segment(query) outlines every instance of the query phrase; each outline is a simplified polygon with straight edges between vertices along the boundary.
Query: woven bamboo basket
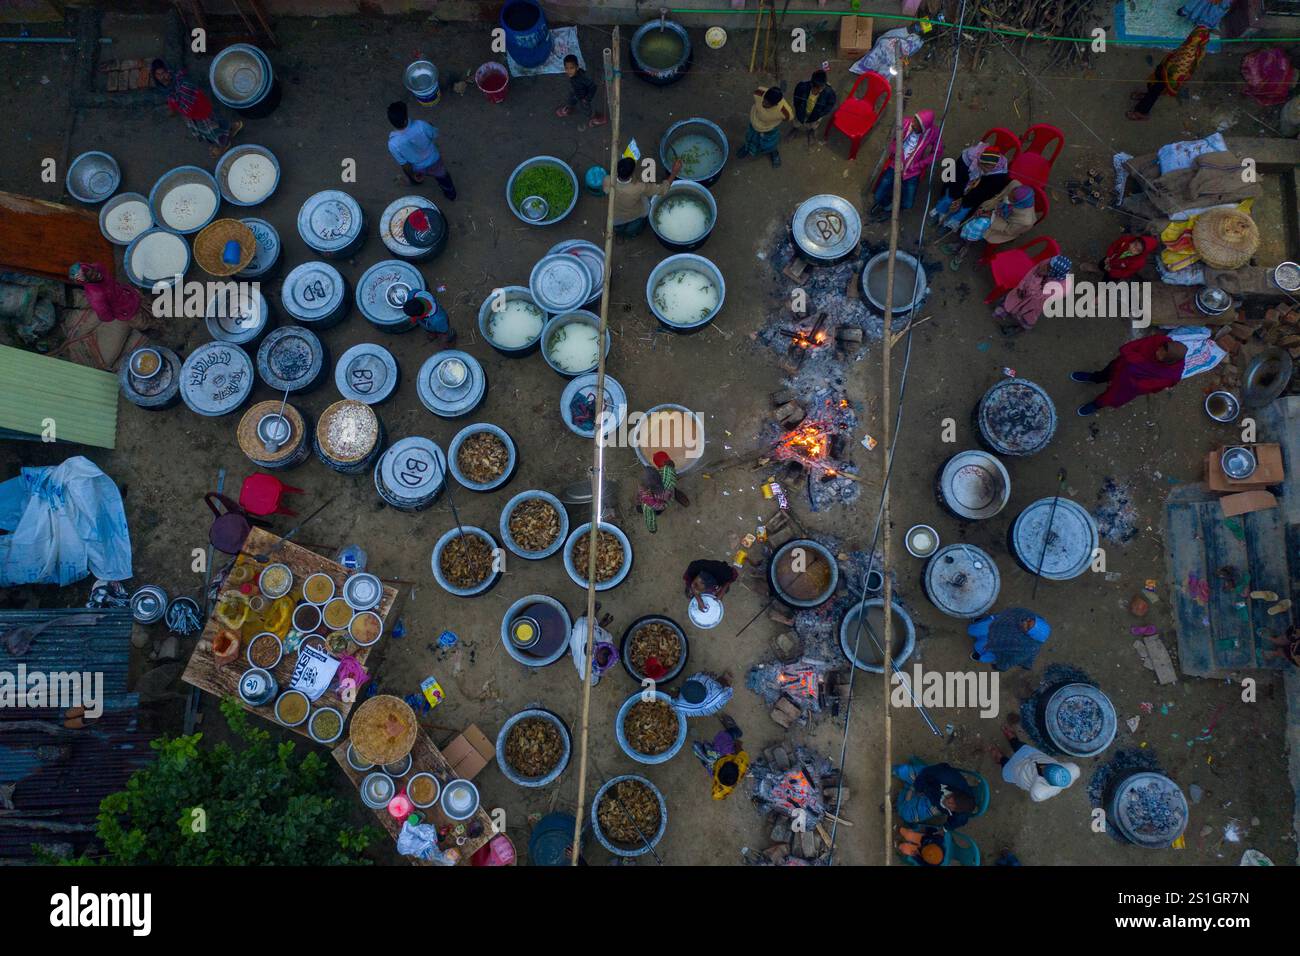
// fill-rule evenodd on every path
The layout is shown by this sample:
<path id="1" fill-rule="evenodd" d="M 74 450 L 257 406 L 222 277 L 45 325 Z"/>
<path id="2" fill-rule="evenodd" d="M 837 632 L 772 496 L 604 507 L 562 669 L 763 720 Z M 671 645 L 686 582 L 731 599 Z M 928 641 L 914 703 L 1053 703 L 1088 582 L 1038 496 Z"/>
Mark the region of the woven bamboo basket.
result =
<path id="1" fill-rule="evenodd" d="M 356 753 L 366 761 L 379 765 L 397 762 L 409 754 L 413 747 L 418 729 L 415 713 L 405 701 L 395 696 L 379 694 L 361 703 L 352 716 L 350 727 L 350 741 Z"/>
<path id="2" fill-rule="evenodd" d="M 1258 226 L 1248 214 L 1235 209 L 1215 209 L 1200 215 L 1193 228 L 1193 244 L 1204 262 L 1212 268 L 1225 269 L 1235 269 L 1246 265 L 1259 247 L 1260 241 Z"/>
<path id="3" fill-rule="evenodd" d="M 255 235 L 247 226 L 235 219 L 219 219 L 202 229 L 195 237 L 193 243 L 193 256 L 199 266 L 211 275 L 218 277 L 230 276 L 245 269 L 252 260 L 257 250 Z M 226 243 L 231 240 L 237 241 L 240 249 L 240 261 L 234 264 L 227 264 L 222 257 Z"/>

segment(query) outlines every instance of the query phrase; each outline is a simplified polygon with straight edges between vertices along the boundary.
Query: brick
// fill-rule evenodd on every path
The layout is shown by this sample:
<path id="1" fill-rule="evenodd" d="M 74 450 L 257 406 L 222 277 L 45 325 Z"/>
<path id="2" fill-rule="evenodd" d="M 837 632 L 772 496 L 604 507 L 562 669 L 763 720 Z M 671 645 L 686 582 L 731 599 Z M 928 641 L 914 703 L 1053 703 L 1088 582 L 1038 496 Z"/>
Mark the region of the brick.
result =
<path id="1" fill-rule="evenodd" d="M 778 708 L 774 708 L 769 715 L 773 721 L 785 729 L 789 729 L 794 722 L 792 718 Z"/>
<path id="2" fill-rule="evenodd" d="M 770 833 L 770 839 L 775 843 L 788 843 L 792 835 L 792 830 L 787 820 L 782 820 L 773 827 Z"/>
<path id="3" fill-rule="evenodd" d="M 777 843 L 763 851 L 763 855 L 769 859 L 773 864 L 781 864 L 789 857 L 789 845 L 782 843 Z"/>
<path id="4" fill-rule="evenodd" d="M 783 746 L 778 745 L 770 749 L 771 761 L 773 767 L 777 770 L 783 772 L 789 770 L 792 765 L 792 761 L 788 752 Z"/>
<path id="5" fill-rule="evenodd" d="M 1243 342 L 1249 339 L 1252 335 L 1254 330 L 1251 326 L 1243 322 L 1234 322 L 1229 327 L 1230 333 L 1239 340 Z"/>
<path id="6" fill-rule="evenodd" d="M 805 830 L 798 834 L 798 843 L 797 847 L 799 855 L 804 859 L 810 860 L 816 858 L 818 851 L 817 843 L 818 839 L 815 831 Z"/>

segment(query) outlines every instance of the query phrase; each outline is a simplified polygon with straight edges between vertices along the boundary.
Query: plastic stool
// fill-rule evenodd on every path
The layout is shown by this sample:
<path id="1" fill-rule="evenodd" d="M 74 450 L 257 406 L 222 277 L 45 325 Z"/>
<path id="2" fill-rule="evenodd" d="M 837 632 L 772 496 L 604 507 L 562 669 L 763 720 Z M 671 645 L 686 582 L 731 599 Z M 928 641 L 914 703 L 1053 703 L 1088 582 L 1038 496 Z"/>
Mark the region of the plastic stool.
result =
<path id="1" fill-rule="evenodd" d="M 286 494 L 304 494 L 303 489 L 287 485 L 270 474 L 256 473 L 245 478 L 242 484 L 239 497 L 239 504 L 248 514 L 260 517 L 275 514 L 290 516 L 295 516 L 296 512 L 282 506 L 282 497 Z"/>

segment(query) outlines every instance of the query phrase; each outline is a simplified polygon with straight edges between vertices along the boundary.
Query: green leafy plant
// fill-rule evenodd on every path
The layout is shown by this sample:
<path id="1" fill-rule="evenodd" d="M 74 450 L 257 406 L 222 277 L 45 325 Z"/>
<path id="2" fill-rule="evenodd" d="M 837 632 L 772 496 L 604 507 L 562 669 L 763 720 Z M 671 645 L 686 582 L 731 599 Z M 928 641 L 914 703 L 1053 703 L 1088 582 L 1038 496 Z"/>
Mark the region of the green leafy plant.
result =
<path id="1" fill-rule="evenodd" d="M 372 826 L 357 829 L 346 824 L 346 807 L 326 793 L 326 764 L 314 751 L 294 761 L 294 743 L 272 743 L 268 731 L 251 726 L 247 713 L 232 699 L 220 705 L 231 732 L 244 743 L 239 748 L 223 743 L 210 748 L 200 747 L 202 734 L 154 740 L 151 747 L 158 752 L 157 763 L 133 774 L 125 789 L 102 800 L 96 829 L 105 853 L 97 861 L 111 865 L 343 865 L 368 863 L 361 855 L 378 833 Z"/>

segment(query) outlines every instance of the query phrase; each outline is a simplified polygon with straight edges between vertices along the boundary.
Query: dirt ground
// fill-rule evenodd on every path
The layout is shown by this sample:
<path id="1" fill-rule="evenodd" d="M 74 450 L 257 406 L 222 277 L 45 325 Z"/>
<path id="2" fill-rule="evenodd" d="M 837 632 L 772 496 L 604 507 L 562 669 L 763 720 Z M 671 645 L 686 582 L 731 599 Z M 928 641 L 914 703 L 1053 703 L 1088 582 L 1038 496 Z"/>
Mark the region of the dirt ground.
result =
<path id="1" fill-rule="evenodd" d="M 1161 689 L 1133 652 L 1127 601 L 1152 577 L 1163 587 L 1152 616 L 1172 650 L 1159 506 L 1172 481 L 1197 480 L 1200 456 L 1222 440 L 1202 413 L 1198 380 L 1091 420 L 1072 413 L 1091 393 L 1067 380 L 1069 370 L 1103 366 L 1132 332 L 1121 320 L 1045 320 L 1031 333 L 1007 340 L 989 318 L 987 272 L 972 261 L 960 271 L 934 271 L 925 324 L 917 327 L 891 499 L 895 588 L 920 628 L 918 658 L 927 669 L 967 670 L 970 645 L 962 623 L 937 613 L 919 588 L 921 564 L 902 551 L 901 532 L 915 522 L 933 523 L 945 542 L 963 540 L 993 553 L 1003 576 L 999 606 L 1029 605 L 1054 627 L 1034 673 L 1008 672 L 1000 684 L 1002 716 L 1035 688 L 1046 666 L 1065 662 L 1095 677 L 1124 718 L 1142 715 L 1136 734 L 1121 725 L 1114 748 L 1145 747 L 1184 788 L 1201 787 L 1182 851 L 1146 852 L 1093 832 L 1086 784 L 1101 761 L 1082 761 L 1083 781 L 1044 805 L 1004 782 L 988 750 L 1002 722 L 967 709 L 932 712 L 944 737 L 933 737 L 913 710 L 892 712 L 892 760 L 914 755 L 981 771 L 994 787 L 990 811 L 965 829 L 990 859 L 1009 846 L 1028 865 L 1235 863 L 1248 845 L 1283 863 L 1294 858 L 1280 681 L 1262 674 L 1259 703 L 1242 704 L 1236 684 L 1187 679 Z M 767 260 L 797 203 L 829 191 L 857 202 L 888 133 L 883 121 L 850 163 L 844 140 L 786 143 L 780 170 L 763 159 L 735 162 L 753 86 L 772 77 L 748 75 L 749 37 L 737 30 L 722 51 L 699 50 L 684 81 L 658 89 L 630 77 L 623 82 L 623 135 L 652 150 L 670 122 L 701 114 L 719 123 L 733 140 L 733 159 L 715 188 L 720 220 L 704 251 L 727 276 L 724 314 L 700 336 L 660 333 L 643 300 L 647 272 L 666 254 L 650 233 L 616 244 L 610 319 L 614 342 L 608 365 L 638 409 L 675 401 L 705 414 L 709 465 L 683 478 L 692 507 L 669 510 L 652 538 L 627 503 L 639 472 L 629 449 L 609 453 L 636 559 L 630 579 L 601 599 L 616 632 L 647 612 L 686 619 L 679 576 L 692 558 L 727 558 L 770 507 L 758 491 L 766 472 L 715 466 L 753 456 L 780 377 L 776 354 L 751 339 L 788 292 Z M 435 123 L 461 197 L 451 204 L 425 185 L 450 220 L 453 236 L 443 256 L 421 268 L 430 286 L 440 286 L 465 348 L 483 362 L 492 387 L 473 419 L 499 423 L 517 440 L 521 469 L 505 494 L 456 494 L 463 521 L 494 530 L 508 494 L 530 487 L 556 489 L 585 476 L 591 447 L 563 428 L 557 409 L 563 383 L 539 358 L 507 362 L 476 335 L 477 308 L 494 286 L 524 283 L 536 258 L 565 237 L 601 241 L 605 205 L 585 195 L 565 222 L 545 230 L 522 225 L 504 204 L 504 181 L 515 164 L 539 152 L 560 156 L 578 170 L 608 161 L 608 129 L 584 132 L 551 112 L 566 96 L 563 78 L 512 79 L 506 102 L 491 106 L 472 88 L 421 114 Z M 285 478 L 309 491 L 303 508 L 341 496 L 301 537 L 326 551 L 353 541 L 368 550 L 372 571 L 404 581 L 405 638 L 382 642 L 376 677 L 383 691 L 404 695 L 435 674 L 448 698 L 424 720 L 436 742 L 474 721 L 492 738 L 507 715 L 539 702 L 578 728 L 582 690 L 570 661 L 528 671 L 508 658 L 498 638 L 500 616 L 519 595 L 550 592 L 577 613 L 585 600 L 558 560 L 511 563 L 502 584 L 478 600 L 451 600 L 430 577 L 431 544 L 453 524 L 446 500 L 416 516 L 381 505 L 369 477 L 342 478 L 314 460 Z M 272 57 L 285 88 L 282 106 L 269 118 L 250 121 L 240 139 L 272 148 L 284 168 L 277 194 L 255 212 L 278 227 L 289 267 L 310 258 L 293 225 L 299 204 L 318 189 L 347 188 L 372 218 L 406 189 L 386 152 L 385 104 L 402 96 L 401 71 L 417 49 L 445 70 L 466 71 L 489 57 L 482 28 L 360 18 L 277 22 L 282 47 Z M 1231 89 L 1239 58 L 1227 53 L 1207 59 L 1189 98 L 1161 101 L 1147 125 L 1124 120 L 1129 96 L 1151 67 L 1146 51 L 1110 51 L 1093 66 L 1026 75 L 1008 52 L 996 49 L 979 72 L 960 71 L 944 136 L 949 156 L 995 124 L 1018 130 L 1041 120 L 1059 125 L 1068 141 L 1054 172 L 1053 213 L 1032 233 L 1053 235 L 1076 262 L 1095 262 L 1125 223 L 1114 213 L 1068 203 L 1061 183 L 1109 167 L 1114 151 L 1145 152 L 1171 140 L 1208 134 L 1225 119 L 1244 135 L 1264 135 Z M 224 465 L 230 490 L 252 469 L 233 440 L 236 418 L 200 419 L 182 406 L 154 414 L 121 403 L 117 450 L 87 452 L 124 489 L 139 582 L 157 582 L 174 593 L 197 588 L 189 553 L 205 543 L 208 515 L 200 500 Z M 0 189 L 58 200 L 62 187 L 39 182 L 39 158 L 105 148 L 122 164 L 125 189 L 144 191 L 169 167 L 212 160 L 162 108 L 69 109 L 72 59 L 68 48 L 0 47 L 0 90 L 12 148 L 0 150 Z M 1046 387 L 1061 416 L 1055 442 L 1039 456 L 1011 461 L 1012 502 L 995 520 L 963 526 L 940 511 L 932 491 L 935 468 L 953 452 L 977 444 L 969 413 L 1005 365 Z M 1025 504 L 1054 493 L 1062 466 L 1068 495 L 1091 509 L 1106 478 L 1131 484 L 1138 520 L 1132 541 L 1107 545 L 1108 572 L 1039 587 L 1007 555 L 1006 530 Z M 666 794 L 670 824 L 658 851 L 665 864 L 737 864 L 743 847 L 765 848 L 768 828 L 744 795 L 713 803 L 706 772 L 688 751 L 646 773 Z M 882 800 L 885 759 L 882 679 L 860 674 L 848 737 L 845 803 L 835 862 L 874 865 L 885 860 Z M 728 597 L 721 628 L 691 634 L 691 666 L 744 678 L 781 628 L 764 616 L 735 636 L 768 600 L 761 573 L 750 570 Z M 444 447 L 463 423 L 435 419 L 419 403 L 411 380 L 432 349 L 422 332 L 382 337 L 357 313 L 324 336 L 334 357 L 359 341 L 382 340 L 405 369 L 400 393 L 379 408 L 390 438 L 424 434 Z M 812 531 L 836 536 L 847 550 L 870 544 L 883 453 L 854 446 L 866 483 L 858 502 L 811 515 L 802 496 L 792 506 Z M 613 714 L 635 686 L 620 668 L 592 691 L 588 798 L 603 778 L 640 769 L 616 747 Z M 575 804 L 576 760 L 552 791 L 513 787 L 493 765 L 478 778 L 486 804 L 505 808 L 510 831 L 522 849 L 530 815 Z M 871 342 L 850 375 L 850 397 L 864 409 L 862 430 L 880 436 L 880 342 Z M 151 56 L 159 49 L 164 20 L 106 16 L 113 57 Z M 751 756 L 783 738 L 756 696 L 740 685 L 728 712 L 741 724 Z M 942 108 L 948 75 L 946 50 L 907 76 L 907 109 Z M 792 84 L 828 58 L 841 97 L 853 80 L 824 32 L 804 56 L 783 58 L 784 80 Z M 10 443 L 1 479 L 26 464 L 59 462 L 69 449 Z M 200 321 L 179 320 L 157 330 L 157 340 L 185 354 L 208 338 Z M 838 761 L 843 720 L 788 734 Z M 352 280 L 387 253 L 373 234 L 355 260 L 338 264 Z M 586 60 L 597 64 L 609 32 L 581 27 Z M 301 401 L 314 415 L 337 398 L 331 381 Z M 457 651 L 437 651 L 436 636 L 446 628 L 461 636 Z M 921 199 L 904 220 L 904 242 L 915 241 Z M 340 184 L 341 162 L 356 159 L 358 182 Z M 220 734 L 214 701 L 204 700 L 208 734 Z M 75 596 L 40 589 L 42 603 L 74 603 Z M 943 419 L 957 420 L 957 444 L 941 441 Z M 692 724 L 692 739 L 714 734 L 712 718 Z M 866 240 L 883 244 L 887 228 L 866 224 Z M 1222 839 L 1232 820 L 1246 833 L 1240 844 Z M 589 839 L 587 858 L 603 864 L 608 855 Z"/>

